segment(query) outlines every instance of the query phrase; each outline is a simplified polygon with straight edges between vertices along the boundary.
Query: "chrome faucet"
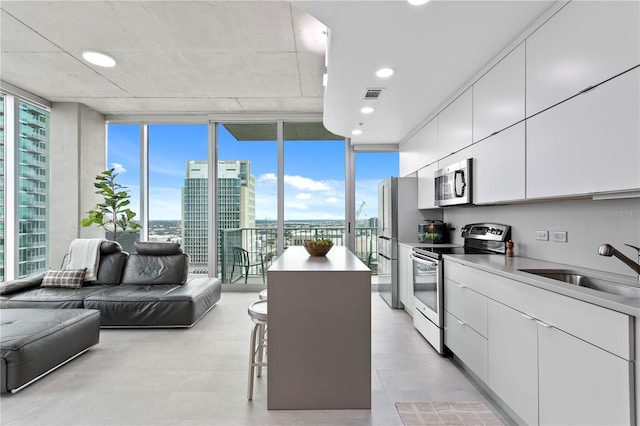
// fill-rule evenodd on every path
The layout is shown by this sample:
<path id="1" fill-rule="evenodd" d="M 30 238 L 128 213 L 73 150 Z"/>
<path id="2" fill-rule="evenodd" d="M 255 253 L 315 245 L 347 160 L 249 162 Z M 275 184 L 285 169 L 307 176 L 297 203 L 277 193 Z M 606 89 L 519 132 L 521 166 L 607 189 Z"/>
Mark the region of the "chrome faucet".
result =
<path id="1" fill-rule="evenodd" d="M 609 244 L 602 244 L 598 250 L 598 254 L 604 256 L 614 256 L 623 262 L 637 273 L 640 274 L 640 261 L 638 264 L 629 258 Z M 624 244 L 637 250 L 638 252 L 639 262 L 640 260 L 640 248 L 629 244 Z"/>

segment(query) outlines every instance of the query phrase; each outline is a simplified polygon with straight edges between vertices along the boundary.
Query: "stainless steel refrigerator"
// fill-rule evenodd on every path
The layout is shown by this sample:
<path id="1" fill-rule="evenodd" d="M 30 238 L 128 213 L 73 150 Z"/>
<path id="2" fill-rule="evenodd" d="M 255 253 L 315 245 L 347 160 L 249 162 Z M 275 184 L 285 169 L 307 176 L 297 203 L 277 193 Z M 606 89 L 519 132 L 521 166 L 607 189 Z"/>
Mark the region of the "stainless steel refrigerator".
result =
<path id="1" fill-rule="evenodd" d="M 399 299 L 398 282 L 398 241 L 410 243 L 417 241 L 417 226 L 424 218 L 417 207 L 417 177 L 389 177 L 378 184 L 378 240 L 378 292 L 391 308 L 403 308 Z"/>

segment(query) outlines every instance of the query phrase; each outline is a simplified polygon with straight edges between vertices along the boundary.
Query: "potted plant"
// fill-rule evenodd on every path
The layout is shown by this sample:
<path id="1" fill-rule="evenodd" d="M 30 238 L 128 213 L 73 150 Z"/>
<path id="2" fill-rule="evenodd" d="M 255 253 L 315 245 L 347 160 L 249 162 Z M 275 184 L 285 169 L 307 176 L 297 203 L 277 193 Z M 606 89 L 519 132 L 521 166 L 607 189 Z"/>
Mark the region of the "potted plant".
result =
<path id="1" fill-rule="evenodd" d="M 94 224 L 112 233 L 114 241 L 117 241 L 118 235 L 128 231 L 132 231 L 141 228 L 141 225 L 132 221 L 136 214 L 127 207 L 130 203 L 130 197 L 128 189 L 124 186 L 119 184 L 115 180 L 118 175 L 113 167 L 97 175 L 94 186 L 99 190 L 95 193 L 104 196 L 104 202 L 97 204 L 94 208 L 87 212 L 87 216 L 81 222 L 82 227 L 87 227 Z"/>

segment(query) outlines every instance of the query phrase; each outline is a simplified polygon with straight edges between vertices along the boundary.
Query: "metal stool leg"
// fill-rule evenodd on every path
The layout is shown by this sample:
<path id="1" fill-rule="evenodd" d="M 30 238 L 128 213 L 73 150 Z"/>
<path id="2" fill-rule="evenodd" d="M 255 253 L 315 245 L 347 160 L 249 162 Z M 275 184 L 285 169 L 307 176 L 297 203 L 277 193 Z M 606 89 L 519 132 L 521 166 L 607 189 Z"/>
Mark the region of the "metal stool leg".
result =
<path id="1" fill-rule="evenodd" d="M 266 342 L 266 325 L 262 324 L 261 323 L 258 336 L 257 361 L 257 371 L 256 376 L 261 377 L 262 366 L 267 363 L 263 362 L 267 347 Z"/>
<path id="2" fill-rule="evenodd" d="M 247 396 L 248 400 L 252 400 L 253 394 L 254 377 L 254 373 L 256 362 L 255 358 L 256 352 L 256 345 L 257 335 L 260 328 L 260 325 L 256 323 L 252 330 L 250 348 L 249 372 L 248 385 L 248 391 Z"/>

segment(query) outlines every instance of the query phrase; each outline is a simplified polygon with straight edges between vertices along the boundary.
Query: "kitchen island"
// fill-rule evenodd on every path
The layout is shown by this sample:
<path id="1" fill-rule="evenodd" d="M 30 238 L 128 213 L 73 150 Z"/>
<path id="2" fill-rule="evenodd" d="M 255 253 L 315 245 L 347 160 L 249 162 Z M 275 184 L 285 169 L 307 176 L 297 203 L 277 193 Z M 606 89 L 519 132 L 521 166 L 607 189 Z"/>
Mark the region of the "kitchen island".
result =
<path id="1" fill-rule="evenodd" d="M 326 256 L 311 257 L 301 245 L 288 248 L 268 270 L 268 409 L 371 409 L 371 293 L 370 270 L 345 247 L 333 247 Z"/>

